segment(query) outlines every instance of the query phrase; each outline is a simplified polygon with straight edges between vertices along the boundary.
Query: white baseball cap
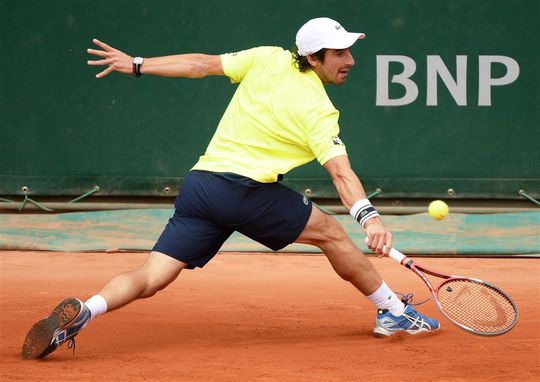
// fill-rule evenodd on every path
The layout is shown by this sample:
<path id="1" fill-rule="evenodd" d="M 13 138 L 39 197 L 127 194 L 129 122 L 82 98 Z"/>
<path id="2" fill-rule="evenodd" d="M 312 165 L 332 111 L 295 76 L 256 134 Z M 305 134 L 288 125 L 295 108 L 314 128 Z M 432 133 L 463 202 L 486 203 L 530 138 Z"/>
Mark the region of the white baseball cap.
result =
<path id="1" fill-rule="evenodd" d="M 298 31 L 296 37 L 296 44 L 299 56 L 306 56 L 314 53 L 324 48 L 331 49 L 344 49 L 348 48 L 354 44 L 356 40 L 365 38 L 365 33 L 354 33 L 348 32 L 336 21 L 325 17 L 308 20 Z"/>

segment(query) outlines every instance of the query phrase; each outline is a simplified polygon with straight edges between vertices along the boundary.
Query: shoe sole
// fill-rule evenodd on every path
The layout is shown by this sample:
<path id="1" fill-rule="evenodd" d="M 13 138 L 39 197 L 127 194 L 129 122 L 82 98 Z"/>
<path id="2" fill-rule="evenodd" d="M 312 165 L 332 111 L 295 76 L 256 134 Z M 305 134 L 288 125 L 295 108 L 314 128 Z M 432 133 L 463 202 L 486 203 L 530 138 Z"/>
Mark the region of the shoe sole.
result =
<path id="1" fill-rule="evenodd" d="M 388 338 L 399 333 L 404 333 L 408 335 L 414 335 L 426 333 L 433 333 L 437 332 L 440 328 L 440 325 L 438 328 L 432 329 L 425 329 L 409 331 L 410 330 L 404 330 L 388 331 L 384 329 L 376 328 L 373 332 L 373 336 L 377 338 Z"/>
<path id="2" fill-rule="evenodd" d="M 49 347 L 53 338 L 54 334 L 57 329 L 63 329 L 73 322 L 77 318 L 81 311 L 83 306 L 80 300 L 73 298 L 67 298 L 58 305 L 47 318 L 41 320 L 34 324 L 26 336 L 22 349 L 22 358 L 28 360 L 41 358 Z"/>

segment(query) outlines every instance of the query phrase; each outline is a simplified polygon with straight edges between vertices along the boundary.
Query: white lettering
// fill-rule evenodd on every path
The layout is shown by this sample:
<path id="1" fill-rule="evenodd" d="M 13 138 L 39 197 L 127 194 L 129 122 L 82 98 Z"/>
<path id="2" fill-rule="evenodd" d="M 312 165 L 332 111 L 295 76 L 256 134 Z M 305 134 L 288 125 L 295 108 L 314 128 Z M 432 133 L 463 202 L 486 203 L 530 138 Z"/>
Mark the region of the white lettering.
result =
<path id="1" fill-rule="evenodd" d="M 416 71 L 416 62 L 408 56 L 396 55 L 377 55 L 376 60 L 376 106 L 402 106 L 414 102 L 418 96 L 418 85 L 410 78 Z M 443 82 L 458 106 L 467 106 L 467 55 L 456 55 L 456 73 L 454 78 L 439 55 L 427 55 L 426 106 L 438 106 L 438 77 Z M 507 85 L 516 81 L 520 73 L 520 66 L 512 57 L 492 55 L 480 55 L 479 59 L 478 96 L 478 106 L 491 106 L 491 87 Z M 405 94 L 400 98 L 390 98 L 390 84 L 398 84 L 404 86 Z M 507 71 L 502 77 L 492 78 L 492 63 L 503 64 Z M 390 72 L 390 66 L 392 62 L 400 63 L 403 67 L 402 73 L 391 75 L 391 81 L 389 82 Z"/>
<path id="2" fill-rule="evenodd" d="M 437 77 L 439 76 L 454 99 L 457 105 L 462 106 L 467 106 L 467 56 L 463 55 L 456 56 L 456 81 L 452 76 L 440 56 L 436 55 L 427 55 L 427 94 L 426 105 L 431 106 L 438 106 L 438 86 Z"/>
<path id="3" fill-rule="evenodd" d="M 409 78 L 416 72 L 416 62 L 411 58 L 406 56 L 392 55 L 380 55 L 376 56 L 377 68 L 376 106 L 400 106 L 409 104 L 415 101 L 418 95 L 418 86 Z M 392 78 L 391 83 L 401 84 L 405 89 L 405 94 L 402 98 L 392 99 L 389 98 L 389 85 L 388 81 L 389 75 L 389 62 L 398 62 L 402 64 L 404 69 L 403 69 L 402 73 L 393 75 Z"/>
<path id="4" fill-rule="evenodd" d="M 480 106 L 491 106 L 491 86 L 498 86 L 510 84 L 518 78 L 520 71 L 519 65 L 513 58 L 505 56 L 489 56 L 479 56 L 479 81 L 478 104 Z M 504 76 L 497 78 L 492 78 L 491 73 L 492 63 L 500 63 L 506 66 L 506 73 Z"/>

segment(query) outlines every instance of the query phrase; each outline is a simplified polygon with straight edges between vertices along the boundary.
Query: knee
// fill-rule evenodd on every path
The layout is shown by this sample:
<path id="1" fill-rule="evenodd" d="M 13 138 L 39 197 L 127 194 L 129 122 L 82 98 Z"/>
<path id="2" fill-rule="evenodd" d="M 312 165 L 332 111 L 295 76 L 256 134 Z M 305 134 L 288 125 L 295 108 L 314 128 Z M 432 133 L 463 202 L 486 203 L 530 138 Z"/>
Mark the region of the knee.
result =
<path id="1" fill-rule="evenodd" d="M 150 297 L 166 287 L 177 278 L 181 271 L 186 265 L 186 264 L 158 252 L 152 252 L 149 256 L 146 262 L 139 271 L 144 284 L 144 289 L 141 297 Z"/>
<path id="2" fill-rule="evenodd" d="M 313 245 L 318 247 L 324 250 L 340 243 L 346 243 L 348 236 L 341 224 L 333 217 L 325 214 L 314 208 L 308 224 L 302 233 L 296 241 L 302 243 Z"/>
<path id="3" fill-rule="evenodd" d="M 150 297 L 154 295 L 161 290 L 167 287 L 174 279 L 170 279 L 166 277 L 163 277 L 163 275 L 157 274 L 150 272 L 145 272 L 145 282 L 146 280 L 144 291 L 142 297 Z"/>
<path id="4" fill-rule="evenodd" d="M 154 295 L 161 290 L 165 288 L 168 284 L 169 283 L 165 283 L 160 280 L 148 280 L 146 284 L 146 287 L 144 293 L 144 297 L 150 297 Z"/>
<path id="5" fill-rule="evenodd" d="M 347 234 L 341 224 L 334 218 L 330 216 L 326 216 L 323 220 L 320 227 L 320 239 L 322 246 L 326 243 L 336 243 L 344 240 L 347 238 Z"/>

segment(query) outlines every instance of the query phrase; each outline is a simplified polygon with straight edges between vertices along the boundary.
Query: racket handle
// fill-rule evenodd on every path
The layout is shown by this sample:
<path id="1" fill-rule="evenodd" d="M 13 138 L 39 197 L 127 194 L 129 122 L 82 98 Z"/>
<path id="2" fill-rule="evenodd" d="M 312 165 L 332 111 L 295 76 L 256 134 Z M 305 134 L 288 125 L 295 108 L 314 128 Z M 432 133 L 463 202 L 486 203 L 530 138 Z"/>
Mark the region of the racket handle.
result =
<path id="1" fill-rule="evenodd" d="M 393 248 L 391 248 L 388 256 L 397 262 L 401 264 L 402 262 L 406 257 L 406 256 L 399 251 Z"/>
<path id="2" fill-rule="evenodd" d="M 392 258 L 393 260 L 401 264 L 402 262 L 406 257 L 406 256 L 399 251 L 391 247 L 388 257 Z M 367 245 L 368 240 L 367 236 L 365 240 L 365 241 Z"/>

